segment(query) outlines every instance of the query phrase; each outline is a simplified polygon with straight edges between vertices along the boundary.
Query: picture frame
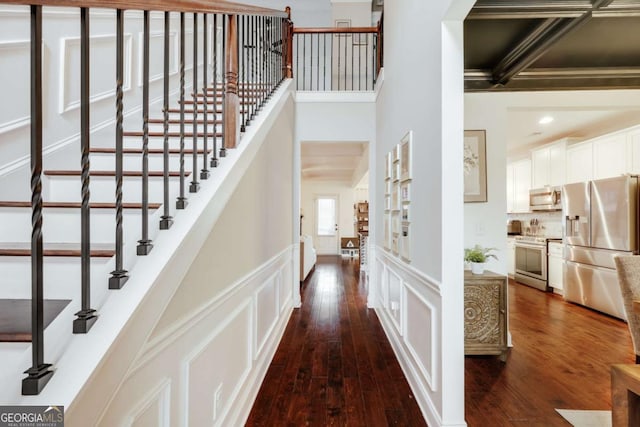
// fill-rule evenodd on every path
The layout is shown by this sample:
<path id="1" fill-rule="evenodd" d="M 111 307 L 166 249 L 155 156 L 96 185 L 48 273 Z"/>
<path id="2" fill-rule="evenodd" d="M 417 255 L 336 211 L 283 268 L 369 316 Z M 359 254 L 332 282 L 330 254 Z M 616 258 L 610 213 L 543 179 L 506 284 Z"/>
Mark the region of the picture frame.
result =
<path id="1" fill-rule="evenodd" d="M 399 254 L 402 259 L 407 262 L 410 262 L 410 224 L 403 224 L 399 237 Z"/>
<path id="2" fill-rule="evenodd" d="M 399 162 L 394 162 L 392 168 L 392 181 L 397 182 L 400 180 L 400 166 Z"/>
<path id="3" fill-rule="evenodd" d="M 487 202 L 487 175 L 486 152 L 486 130 L 464 130 L 464 203 Z"/>
<path id="4" fill-rule="evenodd" d="M 407 204 L 405 205 L 403 205 L 401 211 L 401 219 L 403 224 L 409 223 L 410 222 L 409 205 Z"/>
<path id="5" fill-rule="evenodd" d="M 392 186 L 391 199 L 391 210 L 398 210 L 399 208 L 399 191 L 398 187 L 400 187 L 396 184 Z"/>
<path id="6" fill-rule="evenodd" d="M 401 182 L 400 187 L 400 200 L 402 203 L 406 203 L 410 202 L 410 182 L 406 181 L 405 182 Z"/>
<path id="7" fill-rule="evenodd" d="M 385 210 L 387 211 L 391 210 L 391 195 L 385 195 Z"/>
<path id="8" fill-rule="evenodd" d="M 399 154 L 400 158 L 400 180 L 405 181 L 411 179 L 412 144 L 412 138 L 413 132 L 409 131 L 401 140 L 400 145 L 400 150 Z"/>
<path id="9" fill-rule="evenodd" d="M 385 195 L 390 195 L 391 193 L 391 188 L 392 184 L 390 180 L 386 180 L 385 183 Z"/>
<path id="10" fill-rule="evenodd" d="M 390 152 L 386 154 L 385 159 L 385 179 L 390 181 L 391 177 L 392 159 L 392 153 Z"/>
<path id="11" fill-rule="evenodd" d="M 400 144 L 396 144 L 393 149 L 392 151 L 393 155 L 393 162 L 399 162 L 400 158 Z"/>
<path id="12" fill-rule="evenodd" d="M 384 248 L 390 251 L 391 245 L 390 220 L 390 215 L 388 212 L 384 214 L 383 222 L 384 238 Z"/>

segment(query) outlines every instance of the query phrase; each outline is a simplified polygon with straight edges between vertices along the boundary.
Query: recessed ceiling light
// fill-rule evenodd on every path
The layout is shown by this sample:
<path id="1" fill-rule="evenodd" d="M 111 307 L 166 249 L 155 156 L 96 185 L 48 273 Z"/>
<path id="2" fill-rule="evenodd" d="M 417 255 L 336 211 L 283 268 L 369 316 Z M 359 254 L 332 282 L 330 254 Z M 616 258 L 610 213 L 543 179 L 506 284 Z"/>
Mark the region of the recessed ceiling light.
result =
<path id="1" fill-rule="evenodd" d="M 539 124 L 547 124 L 551 123 L 554 119 L 553 117 L 549 116 L 544 116 L 539 120 Z"/>

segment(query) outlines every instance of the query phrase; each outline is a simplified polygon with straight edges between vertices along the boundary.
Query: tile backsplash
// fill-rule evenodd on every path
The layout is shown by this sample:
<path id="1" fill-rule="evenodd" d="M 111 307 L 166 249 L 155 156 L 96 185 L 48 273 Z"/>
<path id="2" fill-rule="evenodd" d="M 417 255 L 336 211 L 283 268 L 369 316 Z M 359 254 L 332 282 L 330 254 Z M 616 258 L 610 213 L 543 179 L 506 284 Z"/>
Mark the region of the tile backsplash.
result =
<path id="1" fill-rule="evenodd" d="M 522 223 L 522 234 L 536 234 L 541 236 L 554 237 L 562 237 L 563 233 L 562 215 L 562 211 L 554 211 L 550 212 L 520 213 L 513 213 L 507 214 L 507 220 L 520 220 Z M 538 219 L 538 227 L 529 225 L 532 219 Z"/>

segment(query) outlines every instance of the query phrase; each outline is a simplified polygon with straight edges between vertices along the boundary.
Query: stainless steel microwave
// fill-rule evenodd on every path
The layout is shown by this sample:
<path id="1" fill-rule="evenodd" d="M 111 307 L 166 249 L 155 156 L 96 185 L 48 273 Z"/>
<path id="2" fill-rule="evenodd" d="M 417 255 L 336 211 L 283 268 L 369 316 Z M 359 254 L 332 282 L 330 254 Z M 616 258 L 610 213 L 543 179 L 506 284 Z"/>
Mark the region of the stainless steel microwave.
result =
<path id="1" fill-rule="evenodd" d="M 562 210 L 561 193 L 562 187 L 558 186 L 557 187 L 547 186 L 546 187 L 530 190 L 529 204 L 531 211 L 549 211 Z"/>

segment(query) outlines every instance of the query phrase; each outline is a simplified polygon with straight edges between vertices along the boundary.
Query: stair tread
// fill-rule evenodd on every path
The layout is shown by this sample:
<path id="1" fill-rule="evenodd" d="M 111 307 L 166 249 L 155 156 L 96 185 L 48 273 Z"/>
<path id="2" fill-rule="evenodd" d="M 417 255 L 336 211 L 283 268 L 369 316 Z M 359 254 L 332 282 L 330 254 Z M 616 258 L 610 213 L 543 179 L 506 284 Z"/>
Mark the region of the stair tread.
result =
<path id="1" fill-rule="evenodd" d="M 150 124 L 162 124 L 164 123 L 164 119 L 156 119 L 150 118 L 149 121 Z M 208 120 L 207 123 L 208 125 L 221 124 L 223 123 L 222 120 Z M 169 119 L 168 123 L 171 124 L 180 124 L 180 120 L 178 119 Z M 193 121 L 191 120 L 187 122 L 185 120 L 185 125 L 192 125 Z M 204 120 L 202 119 L 198 119 L 197 122 L 199 124 L 204 124 Z"/>
<path id="2" fill-rule="evenodd" d="M 47 170 L 42 173 L 48 176 L 80 176 L 82 171 L 78 170 Z M 90 171 L 90 176 L 99 177 L 108 177 L 115 176 L 115 171 Z M 128 177 L 141 177 L 143 172 L 139 171 L 123 171 L 123 176 Z M 148 176 L 153 177 L 163 177 L 163 171 L 149 171 Z M 177 171 L 170 171 L 169 174 L 170 177 L 179 177 L 181 172 Z M 189 171 L 185 171 L 185 176 L 188 176 L 192 173 Z"/>
<path id="3" fill-rule="evenodd" d="M 46 257 L 81 257 L 80 243 L 45 243 L 43 246 L 43 255 Z M 20 243 L 6 243 L 4 242 L 0 244 L 0 256 L 17 256 L 15 257 L 31 256 L 31 246 L 30 242 Z M 108 244 L 93 244 L 90 253 L 91 257 L 102 258 L 109 258 L 115 255 L 115 251 L 112 249 L 114 245 Z"/>
<path id="4" fill-rule="evenodd" d="M 122 134 L 126 137 L 143 137 L 144 135 L 142 131 L 126 131 Z M 164 137 L 164 132 L 148 132 L 148 137 L 155 138 Z M 169 132 L 168 135 L 171 138 L 177 138 L 181 136 L 179 132 Z M 192 138 L 194 133 L 190 132 L 185 132 L 184 135 L 185 138 Z M 197 135 L 199 137 L 204 137 L 204 132 L 198 132 Z M 214 135 L 217 137 L 222 137 L 222 133 L 219 132 Z M 207 136 L 214 136 L 213 132 L 207 134 Z M 149 151 L 151 154 L 151 149 Z"/>
<path id="5" fill-rule="evenodd" d="M 31 299 L 0 299 L 0 342 L 31 342 Z M 63 310 L 69 304 L 70 300 L 44 299 L 44 329 L 48 326 Z"/>
<path id="6" fill-rule="evenodd" d="M 167 110 L 170 113 L 180 113 L 182 109 L 176 108 L 171 108 Z M 222 113 L 222 110 L 216 110 L 215 113 L 213 109 L 207 111 L 208 114 L 212 114 L 216 113 L 218 114 Z M 186 114 L 193 114 L 194 109 L 185 109 L 184 112 Z M 197 110 L 198 114 L 203 114 L 205 110 Z"/>
<path id="7" fill-rule="evenodd" d="M 115 154 L 116 151 L 115 148 L 105 147 L 95 147 L 90 149 L 90 153 L 109 154 Z M 123 148 L 123 154 L 142 154 L 142 148 Z M 148 150 L 149 154 L 164 154 L 164 149 L 149 148 Z M 181 150 L 177 149 L 170 149 L 168 154 L 179 154 Z M 193 154 L 193 150 L 185 148 L 184 153 L 187 154 Z M 199 148 L 197 151 L 198 154 L 203 154 L 204 150 Z M 207 151 L 209 153 L 213 152 L 210 147 Z"/>
<path id="8" fill-rule="evenodd" d="M 43 208 L 81 208 L 81 202 L 43 202 Z M 31 201 L 0 201 L 0 207 L 11 208 L 27 208 L 31 207 Z M 91 202 L 89 205 L 91 209 L 115 209 L 115 203 L 97 202 Z M 142 203 L 123 203 L 122 205 L 124 209 L 142 209 Z M 159 203 L 149 203 L 149 208 L 153 210 L 159 209 L 162 205 Z"/>

